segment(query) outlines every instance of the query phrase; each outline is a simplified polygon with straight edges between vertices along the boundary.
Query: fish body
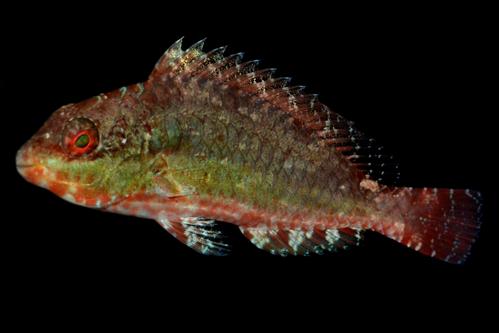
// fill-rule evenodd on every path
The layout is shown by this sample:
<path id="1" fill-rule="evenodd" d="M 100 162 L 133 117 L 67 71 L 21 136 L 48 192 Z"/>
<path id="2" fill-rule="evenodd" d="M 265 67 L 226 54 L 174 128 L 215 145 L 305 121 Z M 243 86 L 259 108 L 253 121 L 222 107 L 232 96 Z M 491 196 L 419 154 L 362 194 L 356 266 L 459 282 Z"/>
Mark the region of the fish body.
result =
<path id="1" fill-rule="evenodd" d="M 203 254 L 223 255 L 230 251 L 229 242 L 218 228 L 219 221 L 238 225 L 243 235 L 259 248 L 280 255 L 304 255 L 332 251 L 356 244 L 365 230 L 376 231 L 422 253 L 453 263 L 460 263 L 466 258 L 479 230 L 480 196 L 477 191 L 445 189 L 417 189 L 388 186 L 386 182 L 398 178 L 398 166 L 376 143 L 357 130 L 353 124 L 318 101 L 317 96 L 304 94 L 303 87 L 288 87 L 288 78 L 273 78 L 273 70 L 256 68 L 256 61 L 241 62 L 241 54 L 224 56 L 225 47 L 202 52 L 203 40 L 183 51 L 180 39 L 170 47 L 161 58 L 146 82 L 132 85 L 58 109 L 41 128 L 18 152 L 16 161 L 19 172 L 30 182 L 48 189 L 66 200 L 83 206 L 156 220 L 176 238 Z"/>

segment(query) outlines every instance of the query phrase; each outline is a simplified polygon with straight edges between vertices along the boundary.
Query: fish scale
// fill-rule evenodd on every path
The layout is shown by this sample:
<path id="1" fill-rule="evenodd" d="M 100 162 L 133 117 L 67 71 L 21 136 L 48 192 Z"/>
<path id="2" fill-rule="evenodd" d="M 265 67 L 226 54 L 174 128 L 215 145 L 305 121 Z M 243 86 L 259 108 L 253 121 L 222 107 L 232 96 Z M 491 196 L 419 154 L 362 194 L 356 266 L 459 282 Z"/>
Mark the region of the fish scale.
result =
<path id="1" fill-rule="evenodd" d="M 275 69 L 257 69 L 258 61 L 241 62 L 242 54 L 224 56 L 225 46 L 203 53 L 204 39 L 184 51 L 181 39 L 172 45 L 160 59 L 146 82 L 134 84 L 81 102 L 61 107 L 17 153 L 16 162 L 19 173 L 32 183 L 48 189 L 68 201 L 88 207 L 155 220 L 180 241 L 202 254 L 225 255 L 230 251 L 229 240 L 217 225 L 223 222 L 238 225 L 243 235 L 259 248 L 277 255 L 306 255 L 345 248 L 357 244 L 363 231 L 375 231 L 426 255 L 453 263 L 461 263 L 466 259 L 480 228 L 481 196 L 477 191 L 453 189 L 419 189 L 395 187 L 399 174 L 397 162 L 384 149 L 357 129 L 354 124 L 322 104 L 314 94 L 304 94 L 304 86 L 289 86 L 290 78 L 274 78 Z"/>
<path id="2" fill-rule="evenodd" d="M 214 178 L 212 182 L 192 182 L 188 173 L 182 181 L 198 189 L 201 194 L 223 194 L 230 197 L 230 193 L 236 193 L 238 199 L 265 204 L 273 201 L 257 199 L 260 193 L 269 193 L 264 180 L 272 179 L 270 186 L 278 190 L 273 199 L 277 200 L 286 197 L 295 203 L 302 206 L 306 203 L 314 208 L 310 195 L 314 190 L 304 185 L 304 178 L 319 180 L 321 175 L 326 175 L 327 186 L 314 191 L 319 193 L 318 198 L 329 203 L 327 208 L 332 209 L 335 201 L 345 201 L 348 193 L 339 198 L 336 184 L 340 181 L 347 182 L 351 179 L 350 172 L 346 175 L 340 174 L 335 166 L 336 159 L 328 155 L 321 156 L 321 150 L 314 151 L 303 144 L 299 145 L 292 133 L 297 131 L 285 122 L 279 123 L 273 113 L 248 108 L 243 112 L 190 108 L 184 107 L 178 114 L 178 118 L 184 133 L 193 133 L 182 138 L 186 143 L 185 148 L 181 148 L 172 159 L 171 166 L 179 162 L 173 161 L 179 156 L 199 155 L 207 160 L 200 159 L 197 166 L 195 160 L 191 160 L 191 168 L 210 172 L 209 176 Z M 238 191 L 233 190 L 242 180 L 240 174 L 244 168 L 251 172 L 261 174 L 261 180 L 256 180 L 248 174 L 248 179 L 253 182 L 245 186 L 240 186 Z M 264 146 L 276 150 L 270 155 L 266 165 L 258 162 L 262 160 L 262 150 Z M 312 165 L 311 161 L 305 160 L 308 156 L 317 163 L 330 166 L 319 167 L 317 171 L 310 168 L 306 170 L 304 165 Z M 223 161 L 225 158 L 227 163 L 210 163 L 210 161 Z M 232 137 L 227 136 L 227 132 L 233 133 Z M 292 209 L 302 209 L 303 207 L 292 207 Z M 231 190 L 223 191 L 228 186 Z M 271 124 L 269 127 L 261 124 Z M 198 176 L 194 180 L 201 180 Z M 323 170 L 329 170 L 329 174 Z"/>

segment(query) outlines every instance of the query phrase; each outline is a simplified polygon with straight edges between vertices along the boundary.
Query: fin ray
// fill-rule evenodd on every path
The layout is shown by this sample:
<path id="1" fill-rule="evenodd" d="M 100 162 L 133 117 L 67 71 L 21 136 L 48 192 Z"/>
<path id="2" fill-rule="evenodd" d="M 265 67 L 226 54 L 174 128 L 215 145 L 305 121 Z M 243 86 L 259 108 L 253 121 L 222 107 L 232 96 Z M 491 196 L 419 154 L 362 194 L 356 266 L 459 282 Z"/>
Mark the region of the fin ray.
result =
<path id="1" fill-rule="evenodd" d="M 452 263 L 461 263 L 465 261 L 469 254 L 472 245 L 477 238 L 481 222 L 481 197 L 479 192 L 468 190 L 440 189 L 426 189 L 398 188 L 383 191 L 377 199 L 379 210 L 392 222 L 382 221 L 375 225 L 373 229 L 421 253 Z"/>
<path id="2" fill-rule="evenodd" d="M 280 256 L 298 255 L 322 254 L 327 251 L 333 252 L 341 249 L 345 249 L 353 245 L 357 245 L 360 238 L 360 230 L 345 228 L 337 229 L 329 228 L 325 230 L 321 230 L 317 228 L 306 229 L 302 228 L 282 228 L 261 226 L 255 227 L 240 227 L 241 232 L 247 238 L 258 248 Z"/>
<path id="3" fill-rule="evenodd" d="M 206 255 L 224 256 L 229 254 L 231 251 L 231 247 L 227 240 L 227 238 L 219 228 L 218 221 L 207 219 L 200 217 L 186 217 L 176 222 L 172 222 L 165 219 L 158 221 L 167 231 L 180 241 L 193 249 L 199 253 Z"/>

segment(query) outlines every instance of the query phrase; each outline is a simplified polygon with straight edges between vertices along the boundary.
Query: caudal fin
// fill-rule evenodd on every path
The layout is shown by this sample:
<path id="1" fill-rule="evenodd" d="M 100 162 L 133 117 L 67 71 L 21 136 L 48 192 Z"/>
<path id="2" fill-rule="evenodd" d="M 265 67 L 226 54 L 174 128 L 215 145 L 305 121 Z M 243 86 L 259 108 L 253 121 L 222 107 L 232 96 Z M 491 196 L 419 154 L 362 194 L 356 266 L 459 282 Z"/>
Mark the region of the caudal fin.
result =
<path id="1" fill-rule="evenodd" d="M 377 231 L 421 253 L 452 263 L 462 263 L 470 253 L 470 248 L 477 238 L 480 226 L 481 197 L 479 192 L 468 190 L 440 189 L 423 189 L 401 188 L 383 192 L 377 199 L 378 205 L 384 216 L 383 221 L 372 227 Z"/>

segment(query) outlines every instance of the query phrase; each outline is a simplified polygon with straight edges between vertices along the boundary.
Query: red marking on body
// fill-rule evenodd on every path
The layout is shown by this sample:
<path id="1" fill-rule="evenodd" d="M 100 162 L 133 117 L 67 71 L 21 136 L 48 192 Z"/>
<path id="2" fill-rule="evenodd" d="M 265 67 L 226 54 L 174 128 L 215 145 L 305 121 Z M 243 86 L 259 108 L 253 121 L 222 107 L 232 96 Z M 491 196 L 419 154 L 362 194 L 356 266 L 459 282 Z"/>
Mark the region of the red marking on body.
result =
<path id="1" fill-rule="evenodd" d="M 367 217 L 355 217 L 335 215 L 313 212 L 301 212 L 291 213 L 284 210 L 274 211 L 270 211 L 248 206 L 235 200 L 221 200 L 217 198 L 178 197 L 172 198 L 159 197 L 155 195 L 141 193 L 129 197 L 118 203 L 111 206 L 113 210 L 127 211 L 127 214 L 155 219 L 158 219 L 160 214 L 165 215 L 171 221 L 179 221 L 183 217 L 192 217 L 201 216 L 209 219 L 213 219 L 227 222 L 241 226 L 257 226 L 261 224 L 270 226 L 276 223 L 280 226 L 284 226 L 291 228 L 299 226 L 304 226 L 305 221 L 314 221 L 314 224 L 326 228 L 358 227 L 362 224 L 367 224 Z M 146 217 L 143 213 L 147 213 Z"/>
<path id="2" fill-rule="evenodd" d="M 68 190 L 68 188 L 67 184 L 61 182 L 55 181 L 51 182 L 48 182 L 48 189 L 52 192 L 60 196 L 64 196 L 64 194 L 66 194 Z"/>
<path id="3" fill-rule="evenodd" d="M 65 176 L 63 172 L 59 171 L 56 171 L 52 174 L 54 174 L 54 179 L 61 181 L 65 179 Z"/>
<path id="4" fill-rule="evenodd" d="M 102 205 L 106 205 L 110 203 L 111 203 L 111 197 L 109 195 L 105 194 L 100 194 L 99 196 L 99 200 L 100 200 Z"/>
<path id="5" fill-rule="evenodd" d="M 78 189 L 74 195 L 75 202 L 79 203 L 81 204 L 85 202 L 86 196 L 81 189 Z"/>
<path id="6" fill-rule="evenodd" d="M 35 166 L 28 168 L 25 172 L 25 176 L 27 180 L 31 182 L 36 184 L 40 183 L 43 179 L 45 172 L 44 168 L 41 166 Z"/>
<path id="7" fill-rule="evenodd" d="M 121 202 L 121 208 L 122 206 L 125 210 L 129 210 L 130 208 L 130 202 L 129 200 L 125 200 L 122 204 Z"/>
<path id="8" fill-rule="evenodd" d="M 97 199 L 94 197 L 87 197 L 85 201 L 85 204 L 89 206 L 96 206 L 97 202 Z"/>

